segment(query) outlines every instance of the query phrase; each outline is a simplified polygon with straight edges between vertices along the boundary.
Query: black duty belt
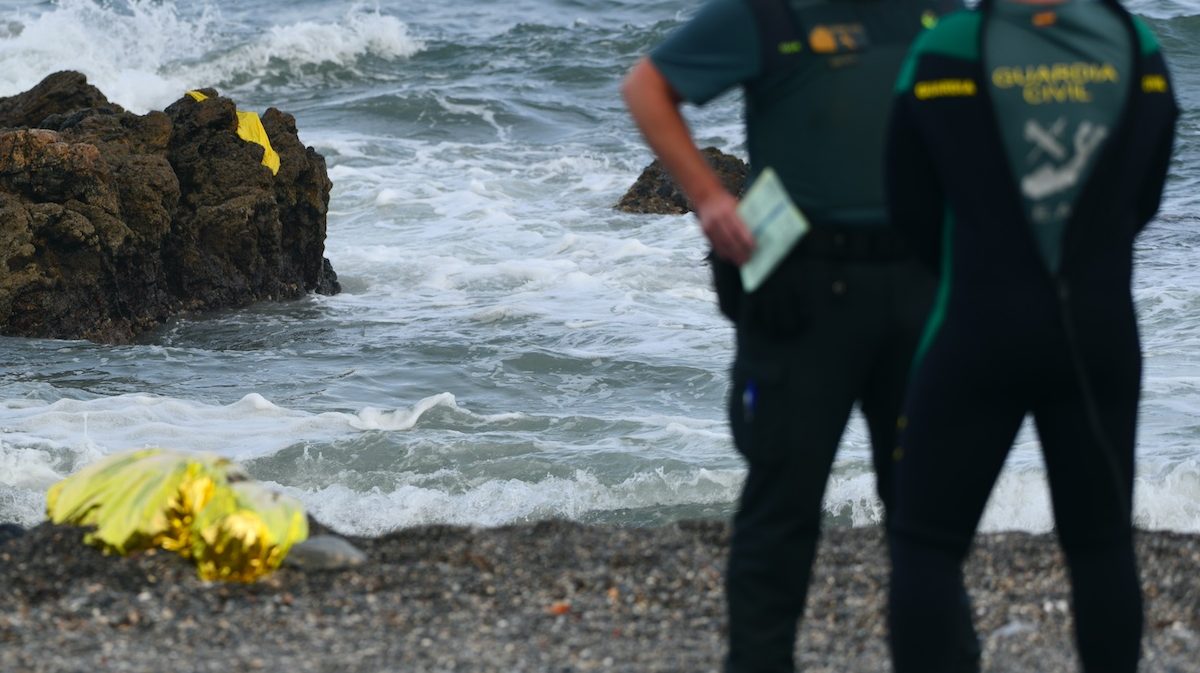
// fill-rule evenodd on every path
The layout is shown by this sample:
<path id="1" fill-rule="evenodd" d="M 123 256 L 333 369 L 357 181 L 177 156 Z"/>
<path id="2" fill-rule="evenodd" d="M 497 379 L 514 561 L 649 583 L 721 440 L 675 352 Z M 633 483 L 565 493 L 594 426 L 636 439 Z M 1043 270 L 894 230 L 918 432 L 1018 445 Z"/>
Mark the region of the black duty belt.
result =
<path id="1" fill-rule="evenodd" d="M 880 262 L 900 260 L 908 256 L 908 250 L 902 238 L 893 230 L 885 228 L 814 227 L 804 236 L 799 245 L 799 254 L 806 256 L 852 261 Z"/>

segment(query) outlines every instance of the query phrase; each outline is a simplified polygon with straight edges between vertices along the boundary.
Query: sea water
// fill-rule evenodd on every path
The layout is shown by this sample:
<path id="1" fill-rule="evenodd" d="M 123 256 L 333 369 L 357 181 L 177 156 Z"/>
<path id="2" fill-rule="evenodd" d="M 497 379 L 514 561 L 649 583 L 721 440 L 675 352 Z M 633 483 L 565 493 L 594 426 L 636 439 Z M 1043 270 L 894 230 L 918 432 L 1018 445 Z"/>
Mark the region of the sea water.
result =
<path id="1" fill-rule="evenodd" d="M 617 87 L 628 66 L 699 8 L 698 0 L 457 0 L 451 3 L 175 0 L 1 0 L 0 97 L 24 91 L 55 70 L 77 69 L 114 101 L 138 113 L 167 106 L 190 88 L 213 86 L 246 109 L 280 108 L 296 116 L 301 139 L 326 157 L 333 183 L 326 252 L 342 281 L 343 294 L 179 318 L 130 345 L 0 338 L 0 520 L 34 524 L 43 516 L 45 487 L 87 463 L 126 449 L 151 446 L 219 453 L 243 462 L 253 476 L 301 499 L 318 518 L 345 532 L 371 534 L 432 522 L 490 526 L 550 517 L 639 525 L 731 514 L 745 472 L 723 420 L 733 333 L 717 311 L 703 257 L 706 247 L 692 216 L 641 216 L 618 213 L 611 207 L 652 158 L 624 110 Z M 1159 218 L 1138 241 L 1136 286 L 1146 359 L 1137 466 L 1136 521 L 1149 528 L 1200 531 L 1200 306 L 1200 215 L 1200 6 L 1180 0 L 1137 0 L 1129 3 L 1163 38 L 1184 112 L 1166 199 Z M 1019 438 L 984 518 L 984 529 L 1050 530 L 1052 520 L 1037 439 L 1027 428 Z M 867 525 L 878 521 L 865 425 L 856 415 L 844 437 L 824 505 L 831 525 Z M 744 157 L 739 97 L 733 93 L 687 116 L 700 142 Z"/>

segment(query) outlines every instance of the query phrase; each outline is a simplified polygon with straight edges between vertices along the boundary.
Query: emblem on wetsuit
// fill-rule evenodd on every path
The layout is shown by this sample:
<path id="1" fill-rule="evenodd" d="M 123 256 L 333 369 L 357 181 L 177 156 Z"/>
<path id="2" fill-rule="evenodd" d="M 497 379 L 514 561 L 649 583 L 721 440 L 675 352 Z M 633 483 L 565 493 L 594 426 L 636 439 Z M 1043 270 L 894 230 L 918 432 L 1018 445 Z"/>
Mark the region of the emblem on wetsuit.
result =
<path id="1" fill-rule="evenodd" d="M 1022 88 L 1025 102 L 1031 105 L 1039 105 L 1045 103 L 1088 103 L 1093 100 L 1089 85 L 1116 83 L 1120 80 L 1117 69 L 1112 63 L 1096 63 L 1076 62 L 1032 65 L 1023 67 L 996 67 L 992 73 L 992 83 L 999 89 Z"/>
<path id="2" fill-rule="evenodd" d="M 1024 176 L 1021 181 L 1022 193 L 1030 199 L 1037 201 L 1072 188 L 1080 183 L 1082 175 L 1093 157 L 1108 135 L 1108 127 L 1087 121 L 1080 122 L 1073 135 L 1071 153 L 1060 139 L 1068 121 L 1061 117 L 1048 130 L 1034 120 L 1027 120 L 1025 127 L 1025 137 L 1034 147 L 1031 157 L 1035 161 L 1042 156 L 1048 155 L 1051 160 Z M 1053 217 L 1039 217 L 1035 207 L 1034 221 Z M 1066 160 L 1058 166 L 1053 162 Z"/>

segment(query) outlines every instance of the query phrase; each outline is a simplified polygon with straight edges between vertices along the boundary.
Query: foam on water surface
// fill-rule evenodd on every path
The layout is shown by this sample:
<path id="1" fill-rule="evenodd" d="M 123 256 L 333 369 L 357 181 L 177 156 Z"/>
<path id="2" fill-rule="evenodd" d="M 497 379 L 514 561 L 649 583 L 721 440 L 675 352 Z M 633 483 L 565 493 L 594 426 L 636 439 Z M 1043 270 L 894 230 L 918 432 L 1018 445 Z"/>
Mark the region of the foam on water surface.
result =
<path id="1" fill-rule="evenodd" d="M 399 19 L 356 4 L 334 16 L 266 27 L 254 25 L 252 17 L 231 17 L 215 2 L 187 5 L 151 0 L 99 3 L 92 0 L 58 0 L 51 8 L 23 2 L 0 32 L 0 58 L 6 66 L 0 74 L 0 96 L 14 95 L 31 87 L 51 72 L 68 69 L 82 71 L 109 99 L 137 113 L 164 107 L 192 88 L 238 86 L 268 78 L 300 85 L 311 69 L 318 66 L 346 68 L 352 76 L 359 60 L 368 56 L 393 61 L 417 54 L 424 46 Z"/>
<path id="2" fill-rule="evenodd" d="M 301 139 L 326 157 L 333 184 L 326 252 L 346 288 L 344 294 L 178 319 L 138 344 L 118 347 L 24 339 L 0 342 L 0 520 L 38 521 L 45 487 L 78 467 L 117 451 L 145 446 L 221 452 L 306 502 L 317 517 L 347 532 L 376 533 L 423 522 L 495 525 L 546 517 L 642 524 L 686 516 L 729 516 L 745 475 L 723 417 L 733 333 L 717 311 L 703 258 L 707 248 L 691 216 L 632 216 L 611 208 L 651 158 L 618 99 L 617 84 L 631 63 L 693 10 L 668 1 L 577 3 L 467 1 L 442 5 L 233 2 L 59 0 L 53 3 L 8 2 L 0 28 L 0 97 L 27 89 L 55 69 L 77 68 L 113 100 L 137 112 L 164 106 L 192 87 L 213 85 L 255 109 L 274 104 L 296 115 Z M 1187 105 L 1163 216 L 1139 240 L 1135 290 L 1147 356 L 1135 507 L 1139 526 L 1200 531 L 1200 273 L 1195 268 L 1200 117 Z M 1052 519 L 1036 437 L 1024 430 L 982 520 L 984 530 L 1050 530 Z M 826 496 L 826 512 L 832 525 L 870 525 L 879 521 L 865 428 L 858 418 L 849 428 Z M 738 96 L 686 113 L 701 142 L 744 156 Z M 1195 43 L 1194 7 L 1180 0 L 1134 0 L 1129 7 L 1152 16 L 1168 47 Z M 1184 102 L 1200 98 L 1200 59 L 1180 47 L 1171 64 Z"/>

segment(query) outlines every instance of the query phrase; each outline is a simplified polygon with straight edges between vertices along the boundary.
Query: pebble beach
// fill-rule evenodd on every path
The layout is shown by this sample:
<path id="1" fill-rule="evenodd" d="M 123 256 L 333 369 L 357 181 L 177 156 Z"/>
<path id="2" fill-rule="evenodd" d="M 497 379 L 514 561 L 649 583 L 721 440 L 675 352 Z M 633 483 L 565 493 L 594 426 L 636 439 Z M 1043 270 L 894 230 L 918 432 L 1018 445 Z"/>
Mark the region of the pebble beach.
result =
<path id="1" fill-rule="evenodd" d="M 373 538 L 349 538 L 369 559 L 351 569 L 319 571 L 285 567 L 255 585 L 202 583 L 186 561 L 164 552 L 109 558 L 81 544 L 81 529 L 43 524 L 0 547 L 0 671 L 25 673 L 286 671 L 300 673 L 663 671 L 720 671 L 725 623 L 722 582 L 729 528 L 717 521 L 683 521 L 659 527 L 615 527 L 550 521 L 495 528 L 420 526 Z M 984 671 L 1046 673 L 1077 671 L 1065 568 L 1053 535 L 994 533 L 979 536 L 965 571 L 984 651 Z M 881 531 L 869 528 L 827 530 L 822 541 L 797 654 L 798 670 L 826 673 L 890 671 L 885 635 L 886 562 Z M 1147 610 L 1142 670 L 1147 673 L 1197 673 L 1200 662 L 1200 535 L 1142 530 L 1137 540 Z"/>

